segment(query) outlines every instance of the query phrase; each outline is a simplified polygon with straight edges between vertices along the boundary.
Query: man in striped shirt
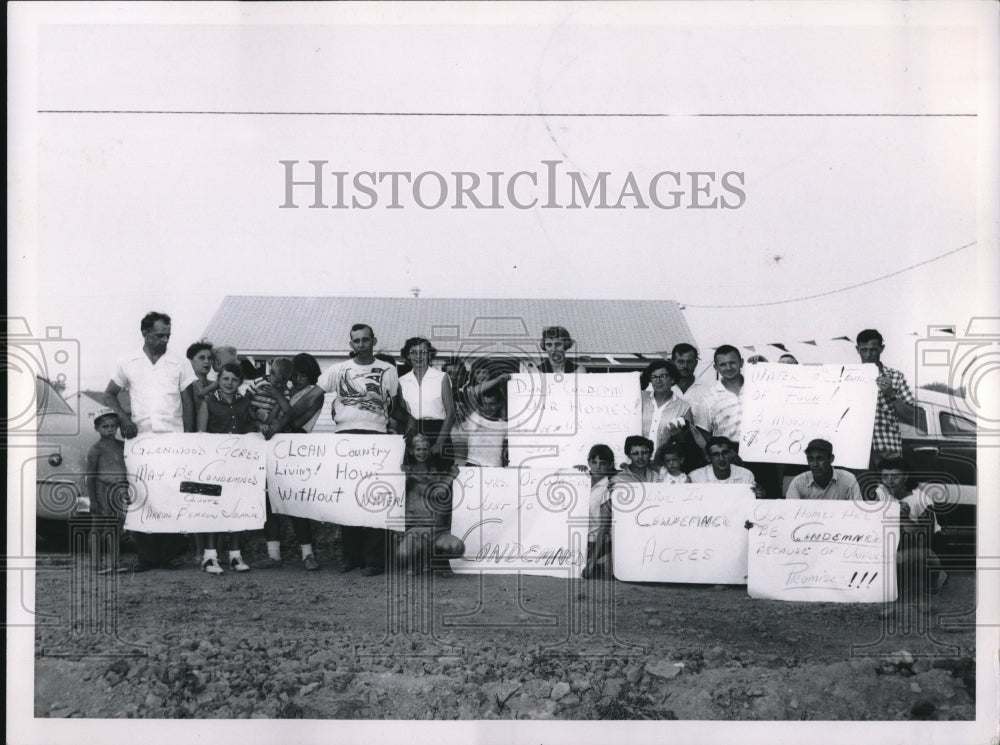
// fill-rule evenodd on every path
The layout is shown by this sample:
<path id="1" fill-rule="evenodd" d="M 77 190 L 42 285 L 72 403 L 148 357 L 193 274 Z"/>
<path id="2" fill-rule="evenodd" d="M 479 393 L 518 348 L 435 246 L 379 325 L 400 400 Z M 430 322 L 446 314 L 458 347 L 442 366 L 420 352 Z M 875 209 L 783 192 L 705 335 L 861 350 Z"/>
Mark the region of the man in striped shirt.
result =
<path id="1" fill-rule="evenodd" d="M 741 354 L 735 346 L 723 345 L 716 349 L 714 356 L 714 366 L 720 379 L 706 392 L 701 400 L 694 408 L 694 421 L 696 426 L 706 440 L 714 436 L 722 436 L 735 443 L 739 443 L 742 414 L 742 392 L 744 379 L 741 373 L 743 362 Z"/>

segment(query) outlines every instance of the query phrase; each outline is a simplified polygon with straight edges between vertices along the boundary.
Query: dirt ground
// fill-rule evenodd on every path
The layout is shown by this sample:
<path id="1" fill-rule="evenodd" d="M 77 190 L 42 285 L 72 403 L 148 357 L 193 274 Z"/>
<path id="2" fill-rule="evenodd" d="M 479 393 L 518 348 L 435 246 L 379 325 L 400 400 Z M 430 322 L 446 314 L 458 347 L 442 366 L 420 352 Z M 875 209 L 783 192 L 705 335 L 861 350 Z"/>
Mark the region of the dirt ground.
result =
<path id="1" fill-rule="evenodd" d="M 869 604 L 787 603 L 750 599 L 744 587 L 641 584 L 502 575 L 441 577 L 390 572 L 376 577 L 339 573 L 336 551 L 317 541 L 321 571 L 306 572 L 288 548 L 284 568 L 209 576 L 191 559 L 184 569 L 97 576 L 87 558 L 56 551 L 41 555 L 36 588 L 36 628 L 34 716 L 106 718 L 508 719 L 806 720 L 970 720 L 975 718 L 975 582 L 972 572 L 953 572 L 941 594 L 915 603 Z"/>

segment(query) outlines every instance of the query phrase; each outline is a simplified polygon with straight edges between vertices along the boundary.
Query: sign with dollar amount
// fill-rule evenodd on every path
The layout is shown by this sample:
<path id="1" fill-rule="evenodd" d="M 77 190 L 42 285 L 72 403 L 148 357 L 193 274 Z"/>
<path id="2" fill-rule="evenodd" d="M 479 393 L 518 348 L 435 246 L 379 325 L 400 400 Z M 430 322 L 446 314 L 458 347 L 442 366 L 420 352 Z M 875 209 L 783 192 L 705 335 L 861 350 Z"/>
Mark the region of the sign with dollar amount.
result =
<path id="1" fill-rule="evenodd" d="M 744 368 L 744 379 L 740 455 L 745 461 L 806 464 L 805 449 L 809 441 L 816 438 L 825 439 L 832 443 L 838 467 L 867 468 L 869 460 L 877 397 L 877 367 L 872 364 L 809 366 L 811 365 L 755 364 Z"/>
<path id="2" fill-rule="evenodd" d="M 265 520 L 265 442 L 260 434 L 234 435 L 195 433 L 166 433 L 144 435 L 125 442 L 125 458 L 132 498 L 125 520 L 125 529 L 146 533 L 227 532 L 262 528 Z"/>

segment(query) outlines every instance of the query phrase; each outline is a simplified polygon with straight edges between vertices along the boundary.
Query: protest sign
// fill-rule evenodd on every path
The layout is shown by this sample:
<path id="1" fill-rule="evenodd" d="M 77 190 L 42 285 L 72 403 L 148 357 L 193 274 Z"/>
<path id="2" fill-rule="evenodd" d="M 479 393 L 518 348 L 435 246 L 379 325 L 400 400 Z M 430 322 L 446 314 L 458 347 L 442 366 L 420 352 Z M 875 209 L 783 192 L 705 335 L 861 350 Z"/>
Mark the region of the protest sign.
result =
<path id="1" fill-rule="evenodd" d="M 867 468 L 869 460 L 877 396 L 876 378 L 879 372 L 875 365 L 820 365 L 755 364 L 744 368 L 743 404 L 740 455 L 745 461 L 806 464 L 804 448 L 813 438 L 823 438 L 832 443 L 838 467 Z"/>
<path id="2" fill-rule="evenodd" d="M 568 578 L 577 578 L 585 564 L 589 518 L 590 476 L 577 471 L 544 471 L 540 469 L 486 468 L 461 468 L 455 481 L 453 502 L 452 533 L 465 541 L 465 555 L 450 564 L 457 573 L 520 573 Z"/>
<path id="3" fill-rule="evenodd" d="M 259 434 L 235 435 L 195 433 L 145 434 L 125 442 L 125 459 L 130 483 L 135 494 L 125 520 L 125 529 L 148 533 L 209 532 L 229 532 L 262 528 L 265 520 L 265 442 Z"/>
<path id="4" fill-rule="evenodd" d="M 276 513 L 347 525 L 403 530 L 405 483 L 402 464 L 405 447 L 402 435 L 312 433 L 275 435 L 267 444 L 267 487 L 272 510 Z"/>
<path id="5" fill-rule="evenodd" d="M 588 451 L 596 443 L 608 444 L 615 451 L 616 462 L 625 461 L 624 440 L 630 435 L 639 434 L 641 427 L 641 400 L 638 373 L 568 375 L 556 374 L 526 373 L 513 376 L 507 385 L 508 403 L 508 445 L 511 465 L 546 468 L 566 468 L 586 463 Z"/>
<path id="6" fill-rule="evenodd" d="M 780 501 L 759 501 L 755 504 L 749 533 L 748 590 L 751 597 L 794 601 L 874 603 L 893 601 L 896 597 L 895 555 L 898 538 L 898 502 L 861 502 L 834 500 Z"/>
<path id="7" fill-rule="evenodd" d="M 747 577 L 747 532 L 745 524 L 752 512 L 755 500 L 752 490 L 746 485 L 712 484 L 677 484 L 637 483 L 617 485 L 612 492 L 614 573 L 616 578 L 625 581 L 744 584 Z"/>

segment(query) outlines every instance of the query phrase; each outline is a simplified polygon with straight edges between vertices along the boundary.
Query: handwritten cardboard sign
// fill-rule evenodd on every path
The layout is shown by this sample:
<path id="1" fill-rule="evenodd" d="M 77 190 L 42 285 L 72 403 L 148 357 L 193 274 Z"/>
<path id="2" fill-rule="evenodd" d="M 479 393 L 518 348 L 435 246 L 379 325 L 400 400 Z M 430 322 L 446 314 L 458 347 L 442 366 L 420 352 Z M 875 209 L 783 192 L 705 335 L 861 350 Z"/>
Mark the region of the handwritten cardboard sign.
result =
<path id="1" fill-rule="evenodd" d="M 259 434 L 235 435 L 179 433 L 144 435 L 125 442 L 125 462 L 135 496 L 125 518 L 125 527 L 130 530 L 152 533 L 204 532 L 228 532 L 262 528 L 265 520 L 265 442 Z"/>
<path id="2" fill-rule="evenodd" d="M 339 524 L 403 530 L 405 477 L 401 469 L 405 446 L 402 436 L 354 434 L 278 434 L 268 442 L 267 479 L 268 494 L 273 512 Z"/>
<path id="3" fill-rule="evenodd" d="M 877 603 L 896 600 L 895 552 L 898 539 L 898 502 L 861 502 L 829 500 L 790 501 L 758 500 L 754 507 L 749 539 L 748 570 L 748 591 L 751 597 L 793 601 Z"/>
<path id="4" fill-rule="evenodd" d="M 744 367 L 743 409 L 740 455 L 746 461 L 806 464 L 804 448 L 814 438 L 824 438 L 833 445 L 837 466 L 851 468 L 867 468 L 869 459 L 877 396 L 876 378 L 878 373 L 876 365 L 807 365 L 757 364 Z"/>
<path id="5" fill-rule="evenodd" d="M 577 579 L 586 561 L 590 484 L 589 475 L 576 471 L 544 471 L 539 469 L 485 468 L 460 468 L 453 490 L 452 532 L 465 542 L 465 556 L 450 563 L 456 573 L 520 573 Z"/>
<path id="6" fill-rule="evenodd" d="M 745 523 L 752 513 L 755 500 L 752 490 L 746 485 L 710 484 L 638 484 L 621 484 L 612 491 L 614 571 L 616 578 L 627 581 L 744 584 L 747 577 L 747 533 Z"/>
<path id="7" fill-rule="evenodd" d="M 629 435 L 641 434 L 641 399 L 638 373 L 568 375 L 556 374 L 525 373 L 513 376 L 507 385 L 508 401 L 508 445 L 511 465 L 545 468 L 567 468 L 586 463 L 587 455 L 593 445 L 602 443 L 611 446 L 619 463 L 625 461 L 624 442 Z"/>

